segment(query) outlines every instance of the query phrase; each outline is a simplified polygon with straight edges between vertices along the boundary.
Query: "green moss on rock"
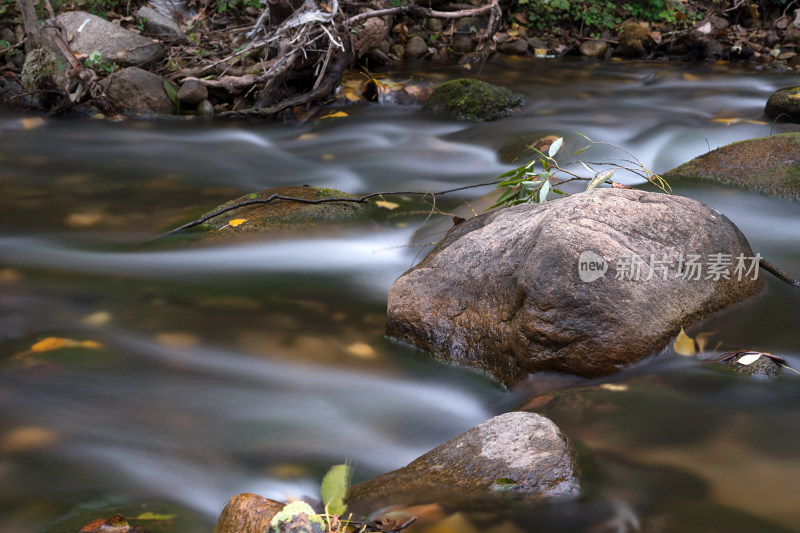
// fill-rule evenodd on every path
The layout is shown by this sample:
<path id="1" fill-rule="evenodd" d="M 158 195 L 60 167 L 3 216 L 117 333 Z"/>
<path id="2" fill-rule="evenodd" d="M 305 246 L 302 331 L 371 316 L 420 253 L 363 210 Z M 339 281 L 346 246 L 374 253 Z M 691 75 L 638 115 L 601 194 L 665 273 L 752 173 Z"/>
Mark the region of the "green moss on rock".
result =
<path id="1" fill-rule="evenodd" d="M 486 83 L 479 80 L 462 78 L 443 83 L 433 91 L 425 104 L 425 109 L 441 114 L 447 115 L 460 120 L 489 121 L 505 118 L 511 115 L 514 109 L 523 105 L 524 101 L 522 96 L 506 88 Z"/>
<path id="2" fill-rule="evenodd" d="M 800 133 L 788 133 L 732 143 L 702 155 L 663 174 L 665 179 L 683 178 L 709 180 L 758 190 L 768 194 L 800 200 Z"/>
<path id="3" fill-rule="evenodd" d="M 800 122 L 800 87 L 791 87 L 777 90 L 769 98 L 766 104 L 764 113 L 771 119 L 782 121 Z"/>

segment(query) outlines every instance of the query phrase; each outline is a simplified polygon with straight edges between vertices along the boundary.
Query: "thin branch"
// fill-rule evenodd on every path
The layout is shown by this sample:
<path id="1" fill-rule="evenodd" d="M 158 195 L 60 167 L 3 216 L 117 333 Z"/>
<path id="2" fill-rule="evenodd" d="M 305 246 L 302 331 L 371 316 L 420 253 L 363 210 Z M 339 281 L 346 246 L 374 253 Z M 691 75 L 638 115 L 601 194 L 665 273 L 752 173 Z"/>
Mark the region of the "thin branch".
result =
<path id="1" fill-rule="evenodd" d="M 778 267 L 770 263 L 763 258 L 761 258 L 759 264 L 761 268 L 777 277 L 781 281 L 797 288 L 800 288 L 800 281 L 794 279 Z"/>
<path id="2" fill-rule="evenodd" d="M 413 15 L 431 18 L 448 19 L 456 19 L 480 15 L 493 10 L 498 4 L 498 0 L 494 0 L 489 4 L 477 8 L 448 12 L 438 11 L 413 4 L 385 9 L 366 12 L 354 16 L 348 19 L 346 23 L 351 26 L 369 18 L 387 16 L 402 13 L 408 13 Z"/>

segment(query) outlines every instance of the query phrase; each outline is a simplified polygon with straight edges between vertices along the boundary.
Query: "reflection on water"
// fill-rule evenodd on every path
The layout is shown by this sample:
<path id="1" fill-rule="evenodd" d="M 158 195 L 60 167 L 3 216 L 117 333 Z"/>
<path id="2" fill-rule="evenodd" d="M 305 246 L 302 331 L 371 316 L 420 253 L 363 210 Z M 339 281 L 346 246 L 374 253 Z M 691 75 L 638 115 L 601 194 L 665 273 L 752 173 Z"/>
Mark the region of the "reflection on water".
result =
<path id="1" fill-rule="evenodd" d="M 91 122 L 52 122 L 27 130 L 17 116 L 0 119 L 0 531 L 35 531 L 79 503 L 171 499 L 204 512 L 210 521 L 230 495 L 248 490 L 279 499 L 313 494 L 325 468 L 350 457 L 361 479 L 399 466 L 459 432 L 528 400 L 521 392 L 505 393 L 480 376 L 443 366 L 383 338 L 386 294 L 392 281 L 415 261 L 418 249 L 405 247 L 422 216 L 398 217 L 388 212 L 356 225 L 314 234 L 209 248 L 164 246 L 143 250 L 131 245 L 242 193 L 280 185 L 312 184 L 358 192 L 401 190 L 430 191 L 485 181 L 510 168 L 497 157 L 503 148 L 546 134 L 564 135 L 569 149 L 584 146 L 578 133 L 628 149 L 655 171 L 664 171 L 700 153 L 736 140 L 795 130 L 798 126 L 763 123 L 762 109 L 768 95 L 790 79 L 705 65 L 601 64 L 517 61 L 486 67 L 481 76 L 523 93 L 528 103 L 515 118 L 488 124 L 457 123 L 425 114 L 420 108 L 350 106 L 348 118 L 299 125 L 245 124 L 111 124 Z M 788 374 L 776 383 L 754 381 L 664 356 L 610 379 L 625 390 L 587 387 L 557 394 L 536 409 L 560 424 L 582 453 L 585 499 L 547 509 L 520 509 L 509 515 L 527 530 L 537 524 L 554 531 L 594 531 L 621 509 L 632 509 L 645 530 L 706 531 L 710 524 L 727 524 L 725 531 L 796 531 L 800 518 L 791 497 L 799 488 L 797 377 Z M 674 191 L 708 203 L 736 222 L 759 253 L 800 277 L 800 210 L 797 203 L 717 185 L 675 182 Z M 753 348 L 782 354 L 800 368 L 796 316 L 800 295 L 770 280 L 766 293 L 703 325 L 726 349 Z M 31 345 L 45 337 L 95 341 L 101 346 L 30 354 Z M 488 191 L 478 188 L 445 200 L 447 210 Z M 620 157 L 611 147 L 598 147 L 593 158 Z"/>

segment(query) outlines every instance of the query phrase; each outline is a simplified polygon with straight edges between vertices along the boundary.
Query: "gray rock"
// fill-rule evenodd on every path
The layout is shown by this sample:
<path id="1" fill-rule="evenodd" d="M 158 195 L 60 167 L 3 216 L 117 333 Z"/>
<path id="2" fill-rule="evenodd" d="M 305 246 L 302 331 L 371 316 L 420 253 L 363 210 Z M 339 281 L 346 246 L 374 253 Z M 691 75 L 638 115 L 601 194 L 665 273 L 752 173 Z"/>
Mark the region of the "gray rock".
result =
<path id="1" fill-rule="evenodd" d="M 405 55 L 405 47 L 400 44 L 393 44 L 390 49 L 390 53 L 399 59 L 402 59 Z"/>
<path id="2" fill-rule="evenodd" d="M 405 55 L 411 58 L 420 58 L 425 56 L 428 52 L 428 48 L 426 43 L 421 37 L 417 36 L 413 36 L 407 41 L 405 48 Z"/>
<path id="3" fill-rule="evenodd" d="M 665 178 L 697 179 L 714 181 L 758 190 L 768 194 L 800 200 L 800 133 L 787 133 L 742 141 L 730 144 L 697 157 L 663 174 Z"/>
<path id="4" fill-rule="evenodd" d="M 748 365 L 737 362 L 741 357 L 737 356 L 724 363 L 726 367 L 738 373 L 750 376 L 759 376 L 772 379 L 778 377 L 781 373 L 781 367 L 776 361 L 769 357 L 763 356 L 759 357 L 756 361 Z"/>
<path id="5" fill-rule="evenodd" d="M 191 106 L 196 106 L 202 101 L 208 99 L 208 91 L 205 85 L 200 81 L 193 79 L 187 79 L 181 86 L 177 94 L 178 100 L 182 103 Z"/>
<path id="6" fill-rule="evenodd" d="M 124 66 L 141 64 L 156 58 L 162 51 L 161 45 L 149 39 L 89 13 L 73 11 L 61 14 L 56 18 L 66 30 L 70 46 L 73 52 L 90 55 L 95 50 L 101 53 L 104 61 Z"/>
<path id="7" fill-rule="evenodd" d="M 604 57 L 608 48 L 607 42 L 600 40 L 590 40 L 588 41 L 584 41 L 580 46 L 580 52 L 583 56 L 600 59 Z"/>
<path id="8" fill-rule="evenodd" d="M 514 38 L 510 40 L 500 44 L 497 47 L 498 52 L 505 54 L 512 55 L 521 55 L 526 53 L 528 49 L 528 44 L 527 40 L 518 38 Z"/>
<path id="9" fill-rule="evenodd" d="M 471 52 L 474 48 L 475 44 L 472 38 L 466 35 L 461 35 L 456 37 L 453 42 L 452 48 L 455 53 L 461 54 L 465 54 Z"/>
<path id="10" fill-rule="evenodd" d="M 144 26 L 149 33 L 157 36 L 178 37 L 183 33 L 179 24 L 173 19 L 160 13 L 152 8 L 146 7 L 142 7 L 136 12 L 136 17 L 144 20 Z"/>
<path id="11" fill-rule="evenodd" d="M 427 29 L 434 33 L 441 33 L 443 30 L 443 25 L 441 20 L 436 18 L 429 18 L 426 23 Z"/>
<path id="12" fill-rule="evenodd" d="M 117 112 L 124 114 L 171 114 L 175 112 L 175 107 L 165 91 L 160 77 L 147 71 L 134 67 L 129 67 L 115 73 L 104 80 L 104 87 L 108 100 Z"/>
<path id="13" fill-rule="evenodd" d="M 664 348 L 680 330 L 763 289 L 763 276 L 752 281 L 752 272 L 739 281 L 733 271 L 738 254 L 748 259 L 754 255 L 745 237 L 726 216 L 695 200 L 659 193 L 605 188 L 538 205 L 525 205 L 497 210 L 472 218 L 452 228 L 422 262 L 394 282 L 388 297 L 387 334 L 433 354 L 444 361 L 481 370 L 509 388 L 534 372 L 549 371 L 589 377 L 613 373 Z M 729 279 L 706 279 L 705 268 L 697 281 L 677 273 L 680 254 L 687 260 L 692 253 L 702 264 L 713 260 L 713 254 L 729 254 L 734 263 L 729 270 Z M 662 268 L 649 269 L 652 260 L 665 261 Z M 634 261 L 641 262 L 638 277 L 630 267 Z"/>
<path id="14" fill-rule="evenodd" d="M 402 468 L 353 486 L 348 493 L 347 504 L 357 512 L 370 512 L 387 503 L 413 503 L 474 496 L 480 498 L 504 495 L 537 501 L 552 498 L 576 497 L 579 493 L 578 468 L 574 453 L 566 438 L 557 426 L 547 418 L 528 412 L 512 412 L 497 416 L 463 433 L 428 452 Z"/>
<path id="15" fill-rule="evenodd" d="M 197 106 L 197 115 L 201 117 L 208 118 L 212 118 L 214 115 L 214 108 L 210 101 L 206 100 L 202 100 Z"/>

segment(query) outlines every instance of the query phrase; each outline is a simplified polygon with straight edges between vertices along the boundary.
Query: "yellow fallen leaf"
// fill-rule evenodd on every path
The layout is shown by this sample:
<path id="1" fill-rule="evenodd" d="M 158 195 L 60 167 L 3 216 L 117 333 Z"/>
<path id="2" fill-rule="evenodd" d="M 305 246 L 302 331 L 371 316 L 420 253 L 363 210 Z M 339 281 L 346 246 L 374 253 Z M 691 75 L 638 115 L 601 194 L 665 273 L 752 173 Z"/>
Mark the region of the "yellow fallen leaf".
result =
<path id="1" fill-rule="evenodd" d="M 754 353 L 743 356 L 736 361 L 743 365 L 749 365 L 753 363 L 759 359 L 763 354 L 761 353 Z"/>
<path id="2" fill-rule="evenodd" d="M 99 213 L 71 213 L 66 219 L 66 224 L 71 227 L 79 228 L 84 227 L 89 227 L 97 224 L 103 220 L 104 216 Z"/>
<path id="3" fill-rule="evenodd" d="M 45 124 L 45 120 L 36 116 L 35 118 L 23 118 L 21 121 L 24 130 L 28 130 L 35 129 L 44 125 Z"/>
<path id="4" fill-rule="evenodd" d="M 74 345 L 75 341 L 70 339 L 55 337 L 47 337 L 31 345 L 30 351 L 35 352 L 44 352 L 59 349 L 70 345 Z"/>
<path id="5" fill-rule="evenodd" d="M 681 330 L 674 344 L 674 350 L 677 354 L 685 356 L 694 356 L 696 352 L 695 345 L 695 341 L 685 333 L 682 327 Z"/>
<path id="6" fill-rule="evenodd" d="M 86 316 L 82 319 L 83 323 L 93 326 L 102 326 L 108 324 L 111 320 L 112 316 L 110 312 L 106 311 L 100 311 L 93 313 Z"/>
<path id="7" fill-rule="evenodd" d="M 179 332 L 171 332 L 169 333 L 162 333 L 157 335 L 156 339 L 158 343 L 169 348 L 176 348 L 180 349 L 189 348 L 196 346 L 201 342 L 194 334 Z"/>
<path id="8" fill-rule="evenodd" d="M 346 347 L 348 353 L 354 356 L 362 358 L 371 358 L 375 356 L 375 351 L 370 345 L 363 342 L 356 342 Z"/>
<path id="9" fill-rule="evenodd" d="M 85 341 L 80 341 L 77 345 L 84 348 L 99 349 L 103 347 L 104 346 L 100 343 L 96 341 L 88 340 L 83 340 Z"/>
<path id="10" fill-rule="evenodd" d="M 336 157 L 335 154 L 327 153 L 321 155 L 321 158 L 326 161 L 330 161 L 335 160 Z"/>
<path id="11" fill-rule="evenodd" d="M 300 141 L 310 140 L 315 138 L 319 135 L 315 133 L 305 133 L 298 136 L 297 140 Z"/>
<path id="12" fill-rule="evenodd" d="M 700 77 L 696 75 L 689 73 L 684 73 L 682 77 L 683 77 L 684 80 L 688 81 L 692 81 L 692 82 L 701 80 L 700 79 Z"/>
<path id="13" fill-rule="evenodd" d="M 625 384 L 618 384 L 606 383 L 601 385 L 600 384 L 600 388 L 605 390 L 617 392 L 623 391 L 627 391 L 629 388 L 629 386 Z"/>
<path id="14" fill-rule="evenodd" d="M 728 125 L 734 124 L 738 123 L 742 121 L 742 119 L 738 118 L 713 118 L 712 122 L 725 124 Z"/>
<path id="15" fill-rule="evenodd" d="M 15 283 L 21 281 L 23 277 L 22 273 L 18 270 L 14 268 L 9 267 L 7 268 L 0 268 L 0 283 Z"/>
<path id="16" fill-rule="evenodd" d="M 379 207 L 384 208 L 389 210 L 393 210 L 399 207 L 401 205 L 396 203 L 382 200 L 379 200 L 374 203 Z"/>
<path id="17" fill-rule="evenodd" d="M 717 332 L 702 332 L 696 335 L 696 339 L 697 347 L 700 353 L 704 352 L 708 344 L 709 338 Z"/>
<path id="18" fill-rule="evenodd" d="M 321 117 L 319 118 L 321 119 L 334 118 L 341 118 L 349 116 L 348 114 L 342 111 L 336 111 L 338 112 L 330 113 Z"/>
<path id="19" fill-rule="evenodd" d="M 228 225 L 233 226 L 231 227 L 236 227 L 248 221 L 246 220 L 248 219 L 235 219 L 230 221 L 229 221 Z"/>
<path id="20" fill-rule="evenodd" d="M 45 428 L 33 426 L 25 426 L 12 429 L 0 438 L 0 452 L 5 453 L 23 452 L 37 449 L 41 449 L 49 447 L 55 444 L 61 438 L 59 434 L 52 430 Z"/>

